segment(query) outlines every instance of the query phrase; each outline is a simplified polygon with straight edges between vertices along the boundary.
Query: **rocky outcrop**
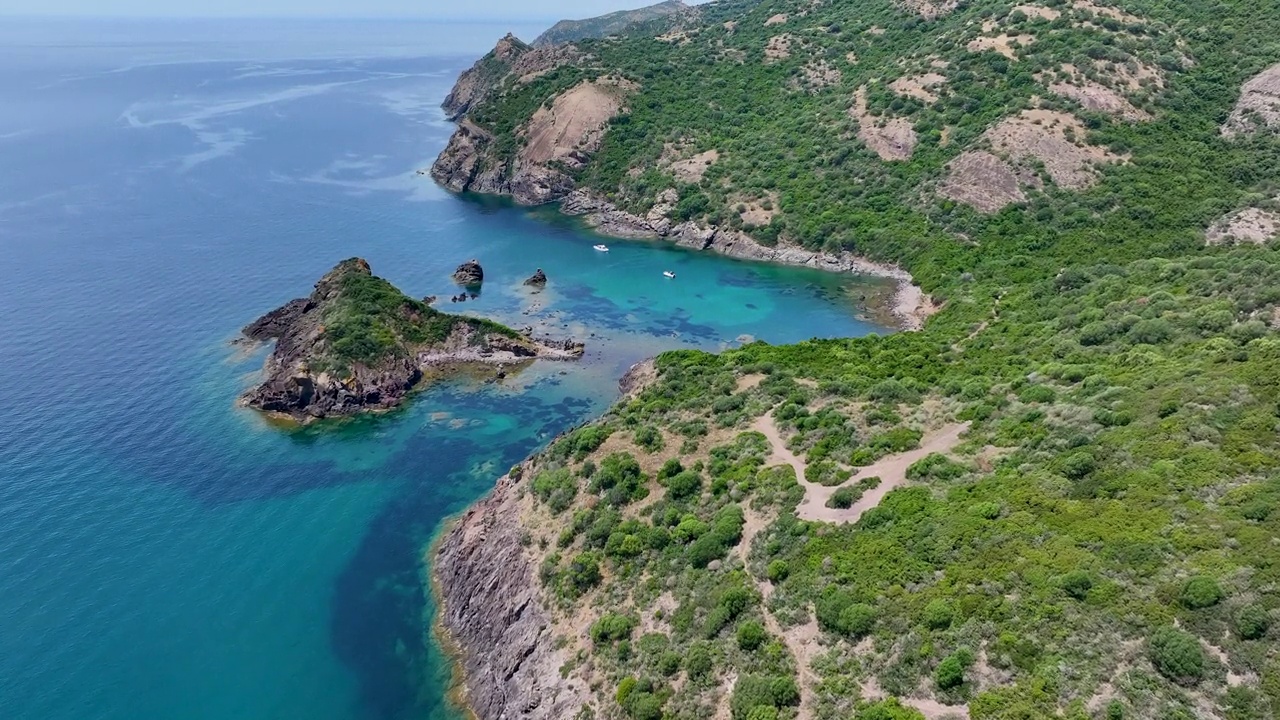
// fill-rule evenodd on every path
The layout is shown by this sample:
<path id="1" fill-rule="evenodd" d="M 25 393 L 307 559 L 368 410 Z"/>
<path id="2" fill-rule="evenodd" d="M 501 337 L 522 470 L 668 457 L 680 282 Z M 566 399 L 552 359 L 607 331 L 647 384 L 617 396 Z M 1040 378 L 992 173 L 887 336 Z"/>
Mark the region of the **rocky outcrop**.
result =
<path id="1" fill-rule="evenodd" d="M 474 259 L 463 263 L 456 269 L 452 276 L 454 281 L 459 284 L 468 287 L 475 287 L 481 285 L 484 279 L 484 275 L 483 268 L 477 260 Z"/>
<path id="2" fill-rule="evenodd" d="M 613 35 L 625 35 L 642 29 L 652 35 L 660 34 L 679 18 L 695 15 L 696 11 L 679 0 L 667 0 L 658 4 L 634 10 L 624 10 L 585 20 L 561 20 L 533 41 L 535 46 L 546 46 L 592 38 L 603 38 Z"/>
<path id="3" fill-rule="evenodd" d="M 524 281 L 523 285 L 539 288 L 545 287 L 548 281 L 547 277 L 542 269 L 538 268 L 533 275 Z"/>
<path id="4" fill-rule="evenodd" d="M 480 720 L 523 718 L 531 720 L 557 720 L 575 717 L 589 696 L 589 690 L 578 681 L 562 679 L 559 670 L 568 658 L 555 648 L 549 617 L 540 595 L 540 587 L 532 563 L 520 541 L 524 531 L 517 481 L 508 476 L 501 479 L 491 494 L 467 511 L 438 543 L 433 566 L 435 583 L 440 599 L 440 625 L 458 652 L 468 706 Z"/>
<path id="5" fill-rule="evenodd" d="M 1280 129 L 1280 63 L 1270 67 L 1249 81 L 1243 86 L 1239 100 L 1228 119 L 1221 128 L 1222 135 L 1229 137 L 1253 134 L 1265 129 Z"/>
<path id="6" fill-rule="evenodd" d="M 397 407 L 424 378 L 424 370 L 470 364 L 505 366 L 539 358 L 568 359 L 582 356 L 585 346 L 573 341 L 537 341 L 493 322 L 437 312 L 426 304 L 403 295 L 383 279 L 375 277 L 366 261 L 356 257 L 338 264 L 317 283 L 311 296 L 291 301 L 243 328 L 244 337 L 254 341 L 276 341 L 264 367 L 264 381 L 240 397 L 243 405 L 301 422 Z"/>

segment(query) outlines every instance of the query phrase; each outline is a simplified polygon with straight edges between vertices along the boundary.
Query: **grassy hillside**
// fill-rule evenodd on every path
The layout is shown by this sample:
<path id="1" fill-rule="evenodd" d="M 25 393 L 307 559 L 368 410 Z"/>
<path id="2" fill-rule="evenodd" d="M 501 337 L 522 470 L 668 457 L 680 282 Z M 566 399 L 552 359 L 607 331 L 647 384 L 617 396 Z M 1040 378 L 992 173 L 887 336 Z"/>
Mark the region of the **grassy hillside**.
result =
<path id="1" fill-rule="evenodd" d="M 632 34 L 641 29 L 652 31 L 659 29 L 659 24 L 673 19 L 673 17 L 688 12 L 688 7 L 680 0 L 668 0 L 649 6 L 633 10 L 625 10 L 583 20 L 562 20 L 536 38 L 533 44 L 539 46 L 578 41 L 589 38 L 603 38 L 615 35 Z"/>
<path id="2" fill-rule="evenodd" d="M 1280 190 L 1280 136 L 1260 120 L 1249 133 L 1222 133 L 1246 83 L 1280 61 L 1280 5 L 1239 0 L 1127 0 L 1108 6 L 1086 2 L 729 2 L 704 5 L 699 19 L 662 36 L 577 43 L 591 61 L 509 85 L 470 115 L 515 156 L 523 123 L 542 103 L 588 78 L 620 75 L 638 87 L 590 160 L 572 171 L 578 185 L 643 215 L 669 187 L 679 191 L 676 218 L 747 230 L 761 241 L 850 250 L 903 264 L 946 307 L 919 333 L 774 347 L 758 343 L 718 356 L 680 351 L 659 357 L 657 382 L 597 423 L 567 436 L 520 470 L 533 504 L 523 522 L 569 661 L 561 671 L 588 680 L 597 718 L 872 718 L 1274 718 L 1280 715 L 1280 374 L 1280 250 L 1268 244 L 1206 243 L 1206 229 L 1243 209 L 1273 219 Z"/>

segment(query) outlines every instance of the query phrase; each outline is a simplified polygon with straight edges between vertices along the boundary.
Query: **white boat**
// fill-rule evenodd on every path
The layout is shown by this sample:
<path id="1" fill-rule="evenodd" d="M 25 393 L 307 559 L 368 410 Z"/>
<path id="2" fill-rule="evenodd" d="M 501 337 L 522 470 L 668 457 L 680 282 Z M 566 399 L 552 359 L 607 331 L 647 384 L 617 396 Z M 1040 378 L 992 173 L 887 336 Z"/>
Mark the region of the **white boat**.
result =
<path id="1" fill-rule="evenodd" d="M 670 279 L 674 279 L 676 277 L 675 273 L 674 273 L 670 271 L 664 271 L 663 274 L 666 277 Z"/>
<path id="2" fill-rule="evenodd" d="M 595 250 L 602 252 L 609 252 L 608 246 L 602 244 L 598 244 L 593 246 Z"/>

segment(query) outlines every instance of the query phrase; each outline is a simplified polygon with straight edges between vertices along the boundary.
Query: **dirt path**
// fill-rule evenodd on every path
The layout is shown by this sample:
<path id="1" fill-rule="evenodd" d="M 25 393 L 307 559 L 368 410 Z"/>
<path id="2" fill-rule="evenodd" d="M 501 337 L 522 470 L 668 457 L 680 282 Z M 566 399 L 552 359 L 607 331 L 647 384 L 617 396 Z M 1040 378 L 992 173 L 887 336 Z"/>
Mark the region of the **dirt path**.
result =
<path id="1" fill-rule="evenodd" d="M 743 536 L 737 547 L 737 554 L 747 569 L 747 575 L 752 579 L 765 601 L 761 611 L 766 628 L 770 634 L 781 638 L 795 659 L 797 666 L 800 699 L 795 720 L 813 720 L 813 688 L 818 681 L 811 668 L 811 661 L 818 648 L 819 629 L 815 620 L 811 619 L 806 624 L 784 629 L 766 606 L 773 591 L 772 583 L 767 580 L 755 577 L 749 570 L 748 560 L 751 547 L 756 536 L 767 524 L 767 519 L 749 506 L 744 506 L 745 521 Z"/>
<path id="2" fill-rule="evenodd" d="M 947 425 L 924 436 L 918 449 L 885 457 L 871 465 L 860 469 L 857 478 L 878 477 L 882 480 L 877 487 L 868 491 L 849 509 L 827 508 L 826 503 L 839 487 L 818 485 L 805 480 L 806 463 L 790 451 L 772 419 L 766 414 L 755 421 L 750 429 L 763 433 L 769 440 L 773 451 L 767 462 L 775 464 L 788 464 L 795 470 L 798 480 L 805 490 L 805 498 L 797 508 L 797 515 L 802 519 L 840 524 L 856 522 L 867 511 L 877 506 L 889 492 L 907 483 L 906 472 L 910 466 L 932 453 L 948 453 L 961 442 L 960 435 L 970 427 L 968 423 Z"/>

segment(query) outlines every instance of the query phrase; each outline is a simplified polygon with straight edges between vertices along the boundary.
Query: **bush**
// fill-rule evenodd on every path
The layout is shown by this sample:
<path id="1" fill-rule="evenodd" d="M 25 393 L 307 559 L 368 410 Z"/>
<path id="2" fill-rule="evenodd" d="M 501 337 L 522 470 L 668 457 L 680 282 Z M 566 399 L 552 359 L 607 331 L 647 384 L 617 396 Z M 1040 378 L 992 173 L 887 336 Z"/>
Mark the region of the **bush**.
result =
<path id="1" fill-rule="evenodd" d="M 700 492 L 702 487 L 702 479 L 700 474 L 696 472 L 685 470 L 666 480 L 667 490 L 667 496 L 674 500 L 682 500 L 694 496 Z"/>
<path id="2" fill-rule="evenodd" d="M 1185 632 L 1174 627 L 1166 626 L 1156 631 L 1148 641 L 1148 654 L 1153 664 L 1160 673 L 1173 682 L 1186 685 L 1194 684 L 1204 677 L 1206 659 L 1202 647 L 1196 638 Z"/>
<path id="3" fill-rule="evenodd" d="M 1224 592 L 1215 579 L 1205 576 L 1196 576 L 1187 581 L 1183 587 L 1179 597 L 1181 604 L 1190 609 L 1202 609 L 1217 605 L 1224 597 Z"/>
<path id="4" fill-rule="evenodd" d="M 1073 571 L 1062 576 L 1059 580 L 1058 584 L 1064 591 L 1068 595 L 1078 600 L 1084 600 L 1092 586 L 1092 580 L 1088 573 L 1081 571 Z"/>
<path id="5" fill-rule="evenodd" d="M 947 690 L 960 686 L 964 681 L 964 673 L 966 668 L 972 660 L 971 654 L 964 650 L 958 650 L 945 658 L 939 665 L 935 671 L 935 682 L 940 689 Z"/>
<path id="6" fill-rule="evenodd" d="M 789 574 L 789 564 L 784 560 L 778 559 L 770 562 L 766 569 L 767 578 L 773 583 L 777 583 L 786 579 Z"/>
<path id="7" fill-rule="evenodd" d="M 1044 385 L 1032 385 L 1025 388 L 1019 395 L 1019 400 L 1025 403 L 1052 403 L 1056 398 L 1056 394 L 1052 388 Z"/>
<path id="8" fill-rule="evenodd" d="M 637 445 L 650 453 L 657 452 L 663 449 L 665 445 L 662 435 L 656 428 L 646 425 L 637 429 L 634 434 L 634 438 Z"/>
<path id="9" fill-rule="evenodd" d="M 685 667 L 690 678 L 699 679 L 709 676 L 714 666 L 710 648 L 706 643 L 698 642 L 691 646 L 685 658 Z"/>
<path id="10" fill-rule="evenodd" d="M 924 622 L 927 627 L 937 630 L 945 629 L 951 626 L 954 614 L 950 603 L 942 599 L 935 599 L 926 606 L 924 613 Z"/>
<path id="11" fill-rule="evenodd" d="M 636 625 L 635 620 L 629 616 L 613 613 L 607 613 L 594 622 L 590 629 L 590 634 L 593 641 L 598 644 L 605 642 L 613 642 L 629 638 Z"/>
<path id="12" fill-rule="evenodd" d="M 624 706 L 628 716 L 634 720 L 660 720 L 663 716 L 663 704 L 662 700 L 650 692 L 640 691 L 631 694 Z"/>
<path id="13" fill-rule="evenodd" d="M 837 509 L 848 509 L 860 499 L 864 493 L 861 489 L 856 486 L 851 485 L 841 487 L 835 491 L 826 503 L 826 507 Z"/>
<path id="14" fill-rule="evenodd" d="M 601 580 L 601 574 L 599 568 L 599 561 L 594 553 L 583 553 L 572 560 L 562 579 L 567 585 L 566 589 L 575 595 L 579 595 L 599 584 Z"/>
<path id="15" fill-rule="evenodd" d="M 853 638 L 861 638 L 870 633 L 874 626 L 876 618 L 876 610 L 869 605 L 861 603 L 855 603 L 842 610 L 839 617 L 839 624 L 842 632 Z"/>
<path id="16" fill-rule="evenodd" d="M 856 720 L 925 720 L 924 715 L 914 708 L 903 706 L 899 700 L 893 697 L 868 705 L 864 705 L 857 710 L 854 716 Z"/>
<path id="17" fill-rule="evenodd" d="M 1236 615 L 1234 623 L 1237 635 L 1242 639 L 1255 640 L 1264 636 L 1269 628 L 1270 624 L 1270 616 L 1264 608 L 1255 604 L 1242 607 Z"/>
<path id="18" fill-rule="evenodd" d="M 753 620 L 742 623 L 739 627 L 737 633 L 737 641 L 740 648 L 751 653 L 760 647 L 768 637 L 768 633 L 760 622 Z"/>

